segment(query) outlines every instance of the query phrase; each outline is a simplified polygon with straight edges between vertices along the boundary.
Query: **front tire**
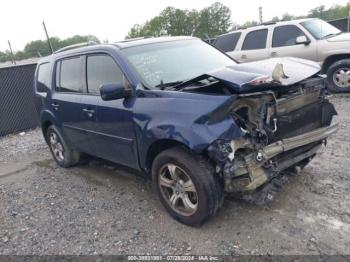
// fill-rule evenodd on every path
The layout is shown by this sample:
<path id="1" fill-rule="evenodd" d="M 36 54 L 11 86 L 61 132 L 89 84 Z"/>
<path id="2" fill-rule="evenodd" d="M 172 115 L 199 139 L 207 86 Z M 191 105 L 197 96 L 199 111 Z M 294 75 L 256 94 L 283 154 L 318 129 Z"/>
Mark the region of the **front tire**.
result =
<path id="1" fill-rule="evenodd" d="M 332 92 L 337 93 L 346 92 L 350 92 L 350 59 L 344 59 L 338 61 L 334 63 L 328 68 L 327 73 L 327 83 L 328 89 Z"/>
<path id="2" fill-rule="evenodd" d="M 56 162 L 59 166 L 67 168 L 77 164 L 79 162 L 80 156 L 79 152 L 77 152 L 71 149 L 63 138 L 59 131 L 55 126 L 51 125 L 47 130 L 46 135 L 46 140 L 48 144 L 53 157 Z"/>
<path id="3" fill-rule="evenodd" d="M 195 226 L 200 225 L 211 216 L 214 216 L 223 203 L 224 196 L 222 183 L 220 182 L 219 177 L 215 174 L 213 166 L 204 157 L 192 154 L 191 152 L 181 147 L 175 147 L 164 151 L 159 154 L 154 161 L 152 167 L 152 176 L 154 189 L 163 205 L 173 218 L 186 225 Z"/>

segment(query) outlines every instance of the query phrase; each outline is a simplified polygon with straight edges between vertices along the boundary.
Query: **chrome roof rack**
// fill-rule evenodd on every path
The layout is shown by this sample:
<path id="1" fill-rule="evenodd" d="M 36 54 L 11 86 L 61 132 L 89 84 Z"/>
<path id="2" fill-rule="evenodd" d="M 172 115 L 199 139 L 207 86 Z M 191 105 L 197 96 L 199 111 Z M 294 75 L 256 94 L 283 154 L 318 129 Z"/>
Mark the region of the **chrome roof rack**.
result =
<path id="1" fill-rule="evenodd" d="M 71 50 L 77 48 L 93 45 L 96 45 L 97 43 L 93 41 L 88 41 L 90 42 L 85 42 L 71 45 L 61 48 L 55 51 L 54 54 L 56 54 L 64 51 Z"/>

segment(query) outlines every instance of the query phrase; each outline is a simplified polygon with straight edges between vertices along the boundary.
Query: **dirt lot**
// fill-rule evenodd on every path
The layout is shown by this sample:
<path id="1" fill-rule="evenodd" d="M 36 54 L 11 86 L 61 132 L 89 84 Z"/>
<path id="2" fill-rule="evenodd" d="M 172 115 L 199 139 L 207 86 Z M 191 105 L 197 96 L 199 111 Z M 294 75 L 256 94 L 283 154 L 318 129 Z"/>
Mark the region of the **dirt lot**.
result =
<path id="1" fill-rule="evenodd" d="M 261 207 L 235 199 L 227 199 L 218 215 L 199 228 L 192 228 L 179 224 L 167 215 L 152 193 L 149 181 L 125 169 L 95 160 L 70 169 L 61 169 L 53 162 L 39 130 L 6 137 L 0 139 L 0 254 L 179 254 L 350 254 L 350 96 L 341 95 L 332 98 L 340 115 L 335 119 L 342 124 L 339 132 L 329 140 L 328 144 L 304 171 L 299 175 L 290 179 L 270 205 Z"/>

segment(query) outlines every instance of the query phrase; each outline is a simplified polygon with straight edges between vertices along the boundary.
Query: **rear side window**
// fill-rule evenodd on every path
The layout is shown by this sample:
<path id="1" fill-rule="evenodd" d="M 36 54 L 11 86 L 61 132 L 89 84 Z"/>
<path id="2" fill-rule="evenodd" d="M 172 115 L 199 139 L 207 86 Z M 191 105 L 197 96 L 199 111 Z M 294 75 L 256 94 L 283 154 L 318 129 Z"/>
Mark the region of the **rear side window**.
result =
<path id="1" fill-rule="evenodd" d="M 263 30 L 258 30 L 249 32 L 246 36 L 242 47 L 242 50 L 247 50 L 262 49 L 266 48 L 266 44 L 268 31 L 267 29 L 261 29 Z"/>
<path id="2" fill-rule="evenodd" d="M 117 65 L 111 57 L 107 55 L 93 55 L 87 57 L 87 82 L 88 92 L 94 94 L 100 94 L 99 90 L 101 85 L 105 84 L 114 83 L 122 83 L 123 79 L 123 75 L 121 71 Z"/>
<path id="3" fill-rule="evenodd" d="M 234 33 L 220 36 L 215 40 L 214 45 L 217 48 L 224 52 L 229 52 L 234 50 L 241 35 L 241 34 L 239 31 L 238 33 Z"/>
<path id="4" fill-rule="evenodd" d="M 56 70 L 56 90 L 59 92 L 82 92 L 82 61 L 80 57 L 75 57 L 77 58 L 71 58 L 62 60 L 58 62 Z"/>
<path id="5" fill-rule="evenodd" d="M 36 86 L 37 92 L 46 93 L 47 93 L 47 91 L 50 86 L 50 63 L 47 63 L 39 65 L 38 69 L 37 82 Z"/>
<path id="6" fill-rule="evenodd" d="M 296 44 L 296 38 L 299 36 L 305 36 L 305 35 L 297 26 L 293 25 L 284 25 L 286 26 L 281 26 L 275 27 L 273 35 L 272 46 L 272 47 L 276 47 L 291 46 Z"/>

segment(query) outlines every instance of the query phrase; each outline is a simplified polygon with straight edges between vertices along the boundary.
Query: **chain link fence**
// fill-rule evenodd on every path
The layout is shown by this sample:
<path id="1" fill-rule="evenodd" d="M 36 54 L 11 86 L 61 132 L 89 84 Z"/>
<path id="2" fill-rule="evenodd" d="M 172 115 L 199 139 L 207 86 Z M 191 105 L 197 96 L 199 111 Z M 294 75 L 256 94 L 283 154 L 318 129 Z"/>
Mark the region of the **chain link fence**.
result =
<path id="1" fill-rule="evenodd" d="M 349 20 L 350 18 L 349 17 L 345 17 L 347 18 L 338 19 L 330 21 L 327 22 L 331 24 L 340 30 L 344 32 L 349 32 L 350 21 Z"/>
<path id="2" fill-rule="evenodd" d="M 34 103 L 33 84 L 36 64 L 26 64 L 28 65 L 23 65 L 0 68 L 0 136 L 4 136 L 4 135 L 17 132 L 35 127 L 39 125 L 39 122 Z"/>

